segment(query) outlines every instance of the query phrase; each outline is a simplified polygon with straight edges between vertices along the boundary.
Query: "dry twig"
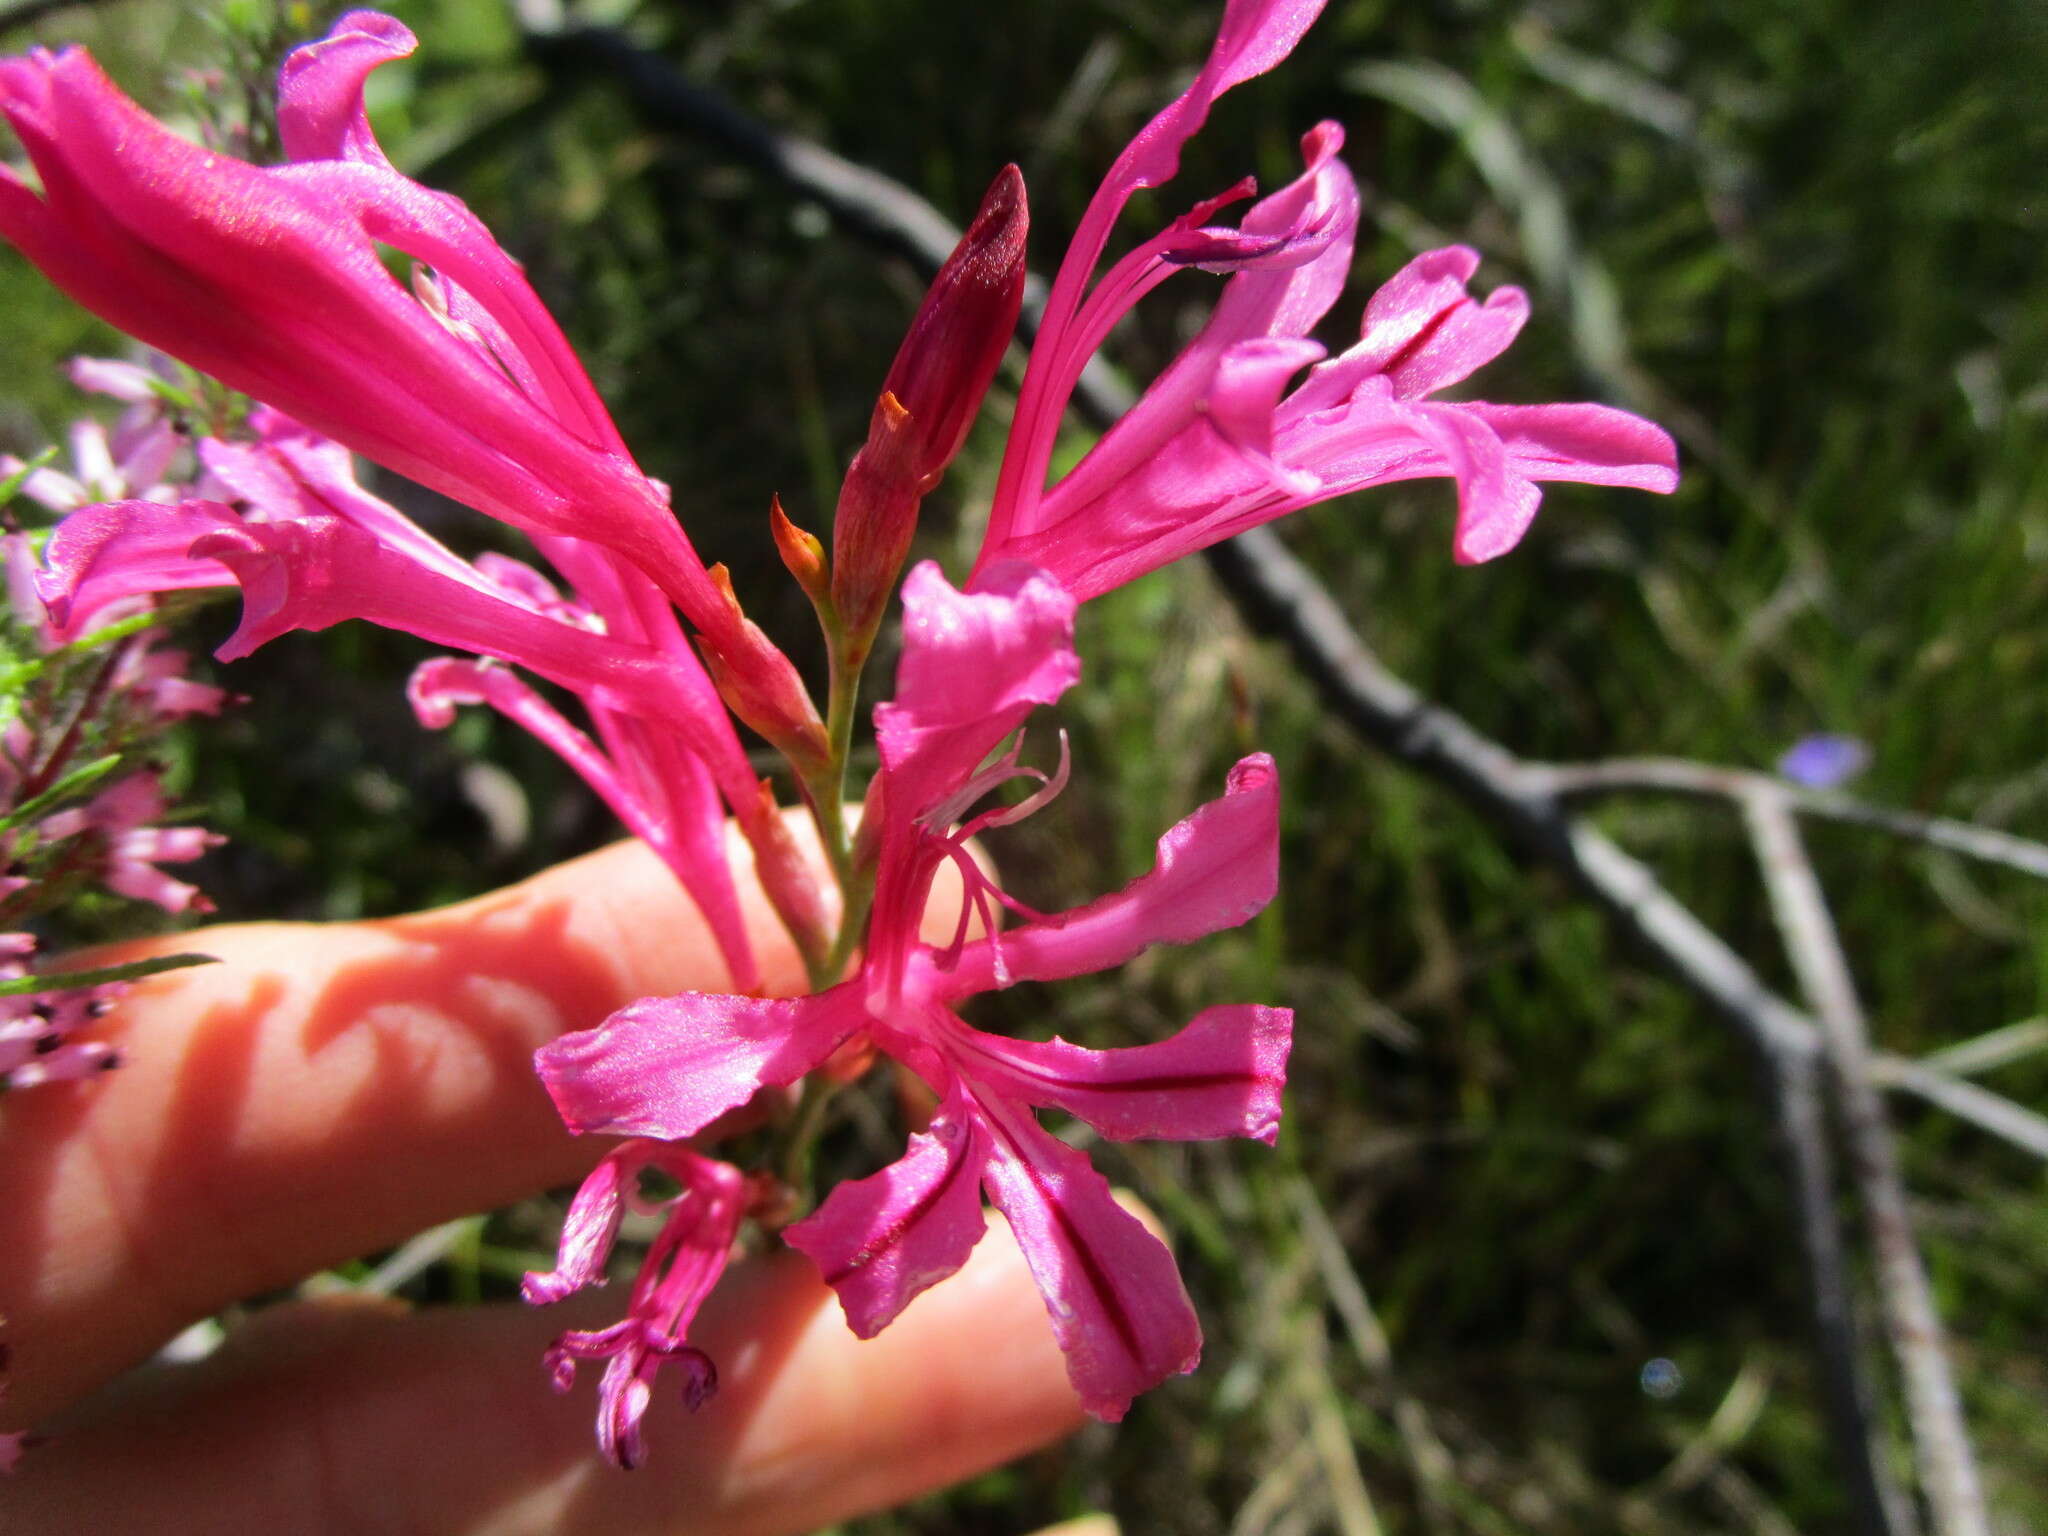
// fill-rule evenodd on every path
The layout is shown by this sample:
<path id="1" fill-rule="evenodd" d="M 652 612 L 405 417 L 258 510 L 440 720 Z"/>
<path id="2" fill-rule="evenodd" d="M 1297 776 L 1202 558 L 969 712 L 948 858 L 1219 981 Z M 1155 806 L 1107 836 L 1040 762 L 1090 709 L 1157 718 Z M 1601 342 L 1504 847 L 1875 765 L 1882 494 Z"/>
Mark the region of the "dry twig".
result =
<path id="1" fill-rule="evenodd" d="M 1896 1147 L 1872 1073 L 1865 1016 L 1824 894 L 1802 841 L 1789 799 L 1773 784 L 1747 791 L 1742 807 L 1788 956 L 1821 1022 L 1824 1044 L 1851 1154 L 1850 1164 L 1879 1268 L 1878 1290 L 1886 1332 L 1900 1370 L 1921 1485 L 1940 1536 L 1989 1536 L 1990 1528 L 1944 1334 L 1913 1228 Z"/>

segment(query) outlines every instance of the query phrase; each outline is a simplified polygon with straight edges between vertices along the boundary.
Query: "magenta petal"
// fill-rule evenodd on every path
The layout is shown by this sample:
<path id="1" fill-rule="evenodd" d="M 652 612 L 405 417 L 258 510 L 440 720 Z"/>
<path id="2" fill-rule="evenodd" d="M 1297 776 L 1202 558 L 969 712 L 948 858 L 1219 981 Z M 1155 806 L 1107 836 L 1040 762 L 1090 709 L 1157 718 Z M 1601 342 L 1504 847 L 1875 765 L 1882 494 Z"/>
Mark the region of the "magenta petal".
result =
<path id="1" fill-rule="evenodd" d="M 1358 193 L 1349 172 L 1335 156 L 1343 136 L 1327 123 L 1303 138 L 1304 174 L 1246 212 L 1244 233 L 1274 239 L 1293 252 L 1286 265 L 1237 272 L 1199 335 L 1068 475 L 1040 500 L 1033 485 L 1026 505 L 1002 508 L 977 564 L 977 574 L 1004 558 L 1026 558 L 1055 571 L 1081 596 L 1116 583 L 1094 579 L 1097 565 L 1116 561 L 1123 582 L 1200 545 L 1148 539 L 1143 561 L 1133 560 L 1133 546 L 1153 519 L 1126 515 L 1125 502 L 1141 481 L 1140 499 L 1156 499 L 1164 481 L 1170 483 L 1185 512 L 1178 522 L 1192 525 L 1195 509 L 1214 503 L 1223 489 L 1210 474 L 1170 475 L 1160 461 L 1186 457 L 1181 448 L 1213 406 L 1217 389 L 1232 387 L 1221 361 L 1261 342 L 1307 348 L 1302 338 L 1334 301 L 1348 275 L 1358 212 Z M 1098 289 L 1090 310 L 1103 303 Z M 1085 357 L 1072 360 L 1076 374 Z"/>
<path id="2" fill-rule="evenodd" d="M 1526 323 L 1529 311 L 1528 299 L 1520 288 L 1499 287 L 1482 303 L 1463 301 L 1438 318 L 1433 329 L 1383 369 L 1399 398 L 1418 399 L 1458 383 L 1505 351 Z"/>
<path id="3" fill-rule="evenodd" d="M 624 1213 L 626 1198 L 648 1156 L 649 1142 L 629 1142 L 606 1155 L 585 1179 L 573 1199 L 562 1226 L 556 1268 L 549 1272 L 529 1272 L 522 1278 L 523 1299 L 535 1305 L 557 1302 L 580 1288 L 605 1283 L 605 1266 Z"/>
<path id="4" fill-rule="evenodd" d="M 962 593 L 951 587 L 935 563 L 925 562 L 914 568 L 903 584 L 904 644 L 894 699 L 875 709 L 878 744 L 887 771 L 889 815 L 913 820 L 964 783 L 982 761 L 1035 707 L 1056 701 L 1078 678 L 1079 664 L 1073 649 L 1074 600 L 1052 577 L 1019 565 L 992 570 L 975 593 Z"/>
<path id="5" fill-rule="evenodd" d="M 1083 1154 L 1042 1131 L 1027 1111 L 990 1094 L 981 1101 L 993 1148 L 983 1176 L 991 1198 L 1009 1221 L 1045 1300 L 1074 1387 L 1089 1413 L 1112 1422 L 1122 1417 L 1133 1397 L 1199 1364 L 1201 1331 L 1170 1252 L 1115 1200 L 1106 1181 Z"/>
<path id="6" fill-rule="evenodd" d="M 1677 448 L 1667 431 L 1642 418 L 1609 406 L 1590 403 L 1506 405 L 1473 402 L 1458 407 L 1486 424 L 1499 438 L 1515 470 L 1530 479 L 1627 486 L 1666 494 L 1678 484 Z"/>
<path id="7" fill-rule="evenodd" d="M 1518 543 L 1533 521 L 1541 501 L 1540 489 L 1511 463 L 1499 438 L 1484 421 L 1462 406 L 1424 403 L 1397 407 L 1442 456 L 1457 481 L 1458 515 L 1454 538 L 1454 556 L 1460 564 L 1480 563 L 1508 552 Z"/>
<path id="8" fill-rule="evenodd" d="M 1032 1043 L 963 1029 L 975 1080 L 1000 1085 L 1006 1093 L 1032 1104 L 1055 1106 L 1079 1117 L 1113 1140 L 1154 1139 L 1193 1140 L 1242 1136 L 1272 1144 L 1277 1136 L 1292 1023 L 1292 1011 L 1253 1004 L 1210 1007 L 1169 1039 L 1134 1047 L 1092 1051 L 1058 1039 Z"/>
<path id="9" fill-rule="evenodd" d="M 1023 980 L 1050 980 L 1101 971 L 1123 963 L 1154 943 L 1183 943 L 1247 921 L 1273 900 L 1278 876 L 1278 778 L 1270 756 L 1255 753 L 1231 769 L 1225 796 L 1202 807 L 1159 838 L 1154 869 L 1118 892 L 1056 918 L 966 946 L 952 971 L 939 973 L 934 984 L 941 996 L 958 997 Z"/>
<path id="10" fill-rule="evenodd" d="M 735 986 L 752 989 L 758 975 L 725 847 L 723 814 L 697 760 L 676 753 L 662 765 L 666 773 L 644 777 L 623 773 L 614 759 L 508 668 L 489 662 L 439 656 L 421 664 L 407 682 L 407 698 L 422 726 L 441 730 L 452 724 L 457 705 L 487 703 L 530 732 L 570 765 L 634 834 L 642 838 L 677 876 L 709 923 L 729 964 Z M 683 805 L 666 806 L 649 784 L 658 784 Z M 704 805 L 698 806 L 692 791 L 700 791 Z M 634 723 L 627 723 L 620 734 L 632 732 Z"/>
<path id="11" fill-rule="evenodd" d="M 985 1230 L 980 1183 L 989 1143 L 957 1089 L 952 1093 L 926 1133 L 912 1136 L 904 1157 L 871 1177 L 839 1183 L 816 1213 L 784 1230 L 785 1241 L 810 1257 L 838 1295 L 852 1331 L 862 1339 L 874 1337 L 920 1292 L 958 1271 Z"/>
<path id="12" fill-rule="evenodd" d="M 1137 188 L 1162 184 L 1177 174 L 1180 148 L 1201 128 L 1214 101 L 1230 89 L 1275 67 L 1290 53 L 1323 8 L 1324 0 L 1230 0 L 1209 57 L 1194 81 L 1132 140 L 1107 176 L 1097 201 L 1113 196 L 1118 209 Z M 1092 203 L 1088 215 L 1098 212 Z"/>
<path id="13" fill-rule="evenodd" d="M 363 100 L 364 79 L 379 65 L 410 55 L 418 45 L 413 33 L 394 17 L 361 9 L 342 16 L 323 39 L 297 48 L 283 62 L 278 85 L 277 123 L 287 158 L 294 161 L 345 159 L 389 165 L 369 126 Z"/>
<path id="14" fill-rule="evenodd" d="M 613 1013 L 600 1027 L 561 1037 L 536 1051 L 535 1067 L 569 1129 L 680 1140 L 698 1133 L 723 1113 L 747 1103 L 761 1086 L 785 1086 L 817 1066 L 867 1018 L 854 986 L 842 986 L 812 997 L 773 1000 L 703 992 L 643 999 Z"/>
<path id="15" fill-rule="evenodd" d="M 36 574 L 34 585 L 51 617 L 55 638 L 65 642 L 82 634 L 109 604 L 158 592 L 234 585 L 234 576 L 218 561 L 190 556 L 191 545 L 207 534 L 240 526 L 232 510 L 216 502 L 192 501 L 171 505 L 142 501 L 125 501 L 83 507 L 64 518 L 44 549 L 45 569 Z"/>
<path id="16" fill-rule="evenodd" d="M 1256 338 L 1234 345 L 1219 358 L 1207 403 L 1211 423 L 1227 443 L 1254 461 L 1277 482 L 1288 483 L 1295 494 L 1312 497 L 1320 483 L 1313 474 L 1291 476 L 1287 468 L 1272 461 L 1275 410 L 1292 377 L 1324 356 L 1324 348 L 1309 339 Z"/>

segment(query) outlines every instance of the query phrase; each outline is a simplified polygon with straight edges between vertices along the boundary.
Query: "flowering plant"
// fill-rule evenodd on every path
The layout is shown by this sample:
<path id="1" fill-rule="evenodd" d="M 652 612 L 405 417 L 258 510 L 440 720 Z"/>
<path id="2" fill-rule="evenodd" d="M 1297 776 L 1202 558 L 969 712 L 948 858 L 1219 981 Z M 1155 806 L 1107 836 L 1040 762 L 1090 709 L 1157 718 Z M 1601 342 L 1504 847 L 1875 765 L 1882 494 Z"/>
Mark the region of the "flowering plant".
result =
<path id="1" fill-rule="evenodd" d="M 16 503 L 62 515 L 107 495 L 171 503 L 182 493 L 174 481 L 184 443 L 171 418 L 172 387 L 137 366 L 80 358 L 71 373 L 81 388 L 122 401 L 127 408 L 114 431 L 87 417 L 70 429 L 71 470 L 53 467 L 54 450 L 33 464 L 0 454 L 0 512 L 11 528 L 0 540 L 9 600 L 0 620 L 0 871 L 0 1090 L 91 1076 L 119 1064 L 115 1049 L 82 1033 L 138 977 L 200 960 L 193 956 L 51 975 L 30 970 L 38 939 L 24 926 L 96 888 L 173 913 L 209 910 L 200 891 L 159 867 L 195 859 L 219 838 L 197 827 L 156 827 L 168 809 L 162 767 L 150 759 L 151 748 L 172 722 L 220 710 L 224 692 L 184 677 L 185 655 L 162 645 L 165 633 L 153 600 L 139 593 L 95 609 L 90 626 L 54 623 L 35 594 L 36 543 L 49 532 L 22 528 Z"/>
<path id="2" fill-rule="evenodd" d="M 460 202 L 400 175 L 377 144 L 362 101 L 366 76 L 415 45 L 395 19 L 357 11 L 287 59 L 278 91 L 283 165 L 258 166 L 180 139 L 139 111 L 80 50 L 0 61 L 0 102 L 40 180 L 0 171 L 0 231 L 75 299 L 257 404 L 197 434 L 203 481 L 168 499 L 117 486 L 83 496 L 43 549 L 33 585 L 61 642 L 151 593 L 237 587 L 243 612 L 223 660 L 285 633 L 363 617 L 461 652 L 422 664 L 409 691 L 422 723 L 445 726 L 459 704 L 488 704 L 547 742 L 659 854 L 704 913 L 730 969 L 730 990 L 642 1000 L 541 1050 L 539 1075 L 571 1129 L 621 1136 L 571 1203 L 555 1269 L 527 1277 L 527 1298 L 543 1304 L 605 1278 L 610 1246 L 652 1171 L 675 1185 L 619 1324 L 560 1335 L 547 1359 L 557 1386 L 602 1358 L 598 1440 L 622 1466 L 645 1456 L 640 1424 L 664 1364 L 676 1363 L 692 1404 L 715 1390 L 716 1366 L 688 1341 L 691 1320 L 749 1219 L 812 1257 L 865 1337 L 960 1267 L 984 1228 L 983 1192 L 1017 1232 L 1085 1406 L 1106 1419 L 1199 1356 L 1200 1332 L 1171 1258 L 1080 1153 L 1038 1124 L 1037 1108 L 1064 1109 L 1111 1138 L 1276 1137 L 1292 1014 L 1255 1003 L 1210 1007 L 1170 1038 L 1108 1051 L 988 1035 L 958 1014 L 975 993 L 1090 973 L 1249 920 L 1275 895 L 1279 778 L 1269 757 L 1246 756 L 1216 798 L 1165 832 L 1152 870 L 1120 891 L 1065 913 L 1036 913 L 999 889 L 968 845 L 1057 795 L 1071 767 L 1026 767 L 1022 726 L 1077 682 L 1076 605 L 1238 531 L 1351 490 L 1428 476 L 1456 482 L 1458 559 L 1502 555 L 1528 530 L 1545 479 L 1671 489 L 1676 455 L 1661 429 L 1605 405 L 1505 405 L 1433 399 L 1505 349 L 1528 313 L 1519 290 L 1469 295 L 1478 255 L 1460 246 L 1421 254 L 1370 297 L 1356 343 L 1332 356 L 1310 337 L 1349 279 L 1360 204 L 1333 123 L 1305 135 L 1302 175 L 1223 225 L 1217 215 L 1255 195 L 1249 181 L 1202 200 L 1097 274 L 1117 219 L 1138 189 L 1165 184 L 1218 96 L 1284 60 L 1320 11 L 1320 0 L 1230 0 L 1208 61 L 1111 166 L 1059 267 L 1017 401 L 985 539 L 963 586 L 924 563 L 900 583 L 904 636 L 894 695 L 873 716 L 881 766 L 856 817 L 845 804 L 861 679 L 908 557 L 921 505 L 957 453 L 1003 360 L 1023 297 L 1027 212 L 1022 177 L 1003 170 L 912 322 L 839 493 L 830 549 L 771 507 L 776 549 L 817 610 L 829 663 L 822 707 L 718 567 L 702 563 L 660 484 L 639 471 L 573 353 L 516 264 Z M 1060 419 L 1083 368 L 1134 304 L 1188 267 L 1227 278 L 1204 328 L 1076 466 L 1048 482 Z M 809 1205 L 786 1181 L 831 1092 L 882 1054 L 927 1083 L 938 1106 L 898 1161 Z M 355 453 L 526 532 L 554 575 L 498 554 L 465 559 L 356 481 Z M 764 997 L 723 836 L 730 816 L 808 969 L 809 996 Z M 687 1143 L 765 1091 L 783 1094 L 785 1157 L 742 1170 Z M 782 754 L 822 850 L 823 879 L 741 746 L 742 724 Z M 920 936 L 936 873 L 950 864 L 965 894 L 947 942 Z M 986 804 L 1018 779 L 1034 786 L 1017 804 Z M 414 264 L 403 282 L 384 263 L 387 246 Z"/>

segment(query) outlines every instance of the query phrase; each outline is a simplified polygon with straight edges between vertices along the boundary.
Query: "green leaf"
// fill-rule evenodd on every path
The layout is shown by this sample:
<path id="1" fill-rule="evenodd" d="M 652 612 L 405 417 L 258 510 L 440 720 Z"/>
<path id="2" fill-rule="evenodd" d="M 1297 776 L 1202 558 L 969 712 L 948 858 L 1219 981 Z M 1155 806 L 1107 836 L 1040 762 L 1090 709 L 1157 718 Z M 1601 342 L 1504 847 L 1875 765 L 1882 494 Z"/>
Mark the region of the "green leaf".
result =
<path id="1" fill-rule="evenodd" d="M 105 777 L 123 761 L 121 753 L 113 753 L 82 765 L 65 775 L 54 784 L 22 804 L 0 821 L 0 833 L 9 830 L 30 820 L 65 799 L 81 792 Z"/>
<path id="2" fill-rule="evenodd" d="M 31 474 L 37 470 L 50 464 L 57 457 L 58 449 L 53 444 L 26 462 L 16 471 L 0 480 L 0 507 L 12 501 Z"/>
<path id="3" fill-rule="evenodd" d="M 58 656 L 81 654 L 116 643 L 163 621 L 159 611 L 152 609 L 131 616 L 85 634 L 72 641 L 53 654 Z"/>
<path id="4" fill-rule="evenodd" d="M 40 973 L 0 981 L 0 997 L 18 996 L 53 991 L 90 988 L 114 982 L 130 981 L 171 970 L 218 962 L 217 957 L 195 953 L 180 953 L 117 965 L 72 971 Z"/>

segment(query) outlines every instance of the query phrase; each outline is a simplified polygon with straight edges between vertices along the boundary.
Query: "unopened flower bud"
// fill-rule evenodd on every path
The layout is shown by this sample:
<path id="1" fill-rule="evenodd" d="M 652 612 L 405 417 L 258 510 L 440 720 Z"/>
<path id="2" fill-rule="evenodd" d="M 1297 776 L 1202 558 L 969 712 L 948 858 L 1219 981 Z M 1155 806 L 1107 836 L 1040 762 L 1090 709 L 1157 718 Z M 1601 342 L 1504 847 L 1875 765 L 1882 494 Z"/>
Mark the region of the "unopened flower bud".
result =
<path id="1" fill-rule="evenodd" d="M 993 182 L 970 226 L 932 284 L 883 385 L 910 414 L 915 438 L 915 464 L 921 490 L 929 490 L 961 446 L 1013 333 L 1023 294 L 1028 216 L 1022 175 L 1014 165 L 1006 167 Z"/>
<path id="2" fill-rule="evenodd" d="M 878 622 L 914 534 L 920 500 L 931 490 L 963 442 L 1013 333 L 1022 298 L 1027 214 L 1022 176 L 1013 165 L 999 175 L 970 226 L 932 284 L 892 366 L 870 424 L 869 437 L 847 472 L 835 516 L 832 596 L 848 634 L 865 638 Z"/>

